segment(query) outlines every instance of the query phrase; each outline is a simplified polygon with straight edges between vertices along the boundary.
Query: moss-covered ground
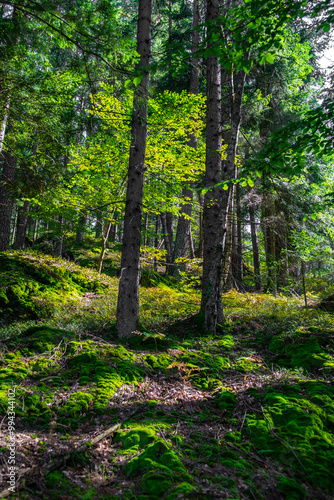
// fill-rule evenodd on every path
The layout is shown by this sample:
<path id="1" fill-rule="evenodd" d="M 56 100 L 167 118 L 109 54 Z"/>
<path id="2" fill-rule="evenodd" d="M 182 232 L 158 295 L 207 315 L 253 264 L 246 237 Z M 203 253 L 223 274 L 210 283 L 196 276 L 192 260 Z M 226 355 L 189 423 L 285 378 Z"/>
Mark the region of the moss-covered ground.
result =
<path id="1" fill-rule="evenodd" d="M 141 289 L 141 325 L 137 335 L 125 343 L 115 337 L 114 324 L 118 280 L 68 262 L 35 253 L 0 253 L 1 270 L 2 326 L 0 341 L 0 407 L 1 489 L 6 490 L 10 446 L 8 424 L 8 390 L 15 387 L 16 475 L 25 478 L 20 491 L 9 498 L 34 499 L 179 499 L 334 499 L 334 337 L 333 314 L 314 307 L 306 309 L 298 298 L 230 292 L 224 295 L 226 321 L 216 336 L 205 335 L 198 315 L 199 295 L 194 289 L 167 286 L 167 282 Z M 79 452 L 75 450 L 119 421 L 122 425 L 108 436 Z"/>

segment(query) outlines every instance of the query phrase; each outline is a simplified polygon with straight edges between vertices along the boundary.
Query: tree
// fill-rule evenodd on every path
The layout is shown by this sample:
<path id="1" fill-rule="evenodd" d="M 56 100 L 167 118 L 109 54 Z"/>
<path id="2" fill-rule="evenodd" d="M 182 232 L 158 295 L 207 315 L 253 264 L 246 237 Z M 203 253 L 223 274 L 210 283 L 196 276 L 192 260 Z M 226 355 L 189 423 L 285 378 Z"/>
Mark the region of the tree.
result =
<path id="1" fill-rule="evenodd" d="M 116 327 L 119 337 L 129 337 L 133 335 L 137 327 L 139 312 L 139 270 L 143 192 L 145 161 L 147 121 L 147 108 L 149 77 L 148 67 L 149 63 L 151 41 L 150 37 L 151 19 L 151 0 L 139 0 L 138 15 L 137 48 L 140 59 L 136 69 L 141 73 L 140 82 L 134 93 L 130 152 L 129 161 L 123 236 L 122 245 L 121 273 L 119 283 L 119 292 L 118 297 Z"/>

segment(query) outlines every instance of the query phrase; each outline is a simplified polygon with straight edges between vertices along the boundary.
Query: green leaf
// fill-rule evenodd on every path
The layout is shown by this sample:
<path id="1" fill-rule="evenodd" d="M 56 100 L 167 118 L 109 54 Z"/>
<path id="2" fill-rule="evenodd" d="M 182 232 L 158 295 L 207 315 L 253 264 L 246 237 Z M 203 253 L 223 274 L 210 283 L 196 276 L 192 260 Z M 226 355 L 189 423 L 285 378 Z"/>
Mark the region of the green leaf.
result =
<path id="1" fill-rule="evenodd" d="M 257 176 L 257 177 L 261 178 L 262 177 L 262 173 L 260 171 L 256 170 L 256 172 L 255 172 Z"/>
<path id="2" fill-rule="evenodd" d="M 323 25 L 323 29 L 326 33 L 327 32 L 330 30 L 330 25 L 326 23 L 326 24 Z"/>
<path id="3" fill-rule="evenodd" d="M 135 77 L 133 81 L 134 85 L 137 86 L 139 85 L 142 79 L 142 77 L 138 76 L 140 77 Z"/>
<path id="4" fill-rule="evenodd" d="M 275 59 L 275 55 L 269 52 L 270 53 L 267 53 L 265 57 L 266 57 L 266 61 L 270 64 L 273 64 Z"/>
<path id="5" fill-rule="evenodd" d="M 126 80 L 124 84 L 125 89 L 126 88 L 131 84 L 131 80 Z"/>
<path id="6" fill-rule="evenodd" d="M 307 215 L 306 217 L 305 215 L 303 218 L 303 221 L 307 221 L 308 219 Z"/>
<path id="7" fill-rule="evenodd" d="M 223 184 L 222 188 L 223 186 L 223 190 L 226 190 L 224 191 L 228 190 L 228 184 Z"/>
<path id="8" fill-rule="evenodd" d="M 252 187 L 254 186 L 254 181 L 249 177 L 248 176 L 247 181 L 249 186 Z"/>

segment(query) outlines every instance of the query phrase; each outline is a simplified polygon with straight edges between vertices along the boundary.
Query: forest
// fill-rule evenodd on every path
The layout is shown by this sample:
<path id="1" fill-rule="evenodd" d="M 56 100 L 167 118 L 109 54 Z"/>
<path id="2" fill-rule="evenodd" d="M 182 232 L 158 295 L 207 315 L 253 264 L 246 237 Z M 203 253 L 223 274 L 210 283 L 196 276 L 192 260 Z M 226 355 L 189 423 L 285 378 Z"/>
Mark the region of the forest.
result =
<path id="1" fill-rule="evenodd" d="M 0 498 L 30 500 L 177 500 L 328 500 L 334 498 L 334 47 L 334 3 L 328 0 L 0 0 Z"/>

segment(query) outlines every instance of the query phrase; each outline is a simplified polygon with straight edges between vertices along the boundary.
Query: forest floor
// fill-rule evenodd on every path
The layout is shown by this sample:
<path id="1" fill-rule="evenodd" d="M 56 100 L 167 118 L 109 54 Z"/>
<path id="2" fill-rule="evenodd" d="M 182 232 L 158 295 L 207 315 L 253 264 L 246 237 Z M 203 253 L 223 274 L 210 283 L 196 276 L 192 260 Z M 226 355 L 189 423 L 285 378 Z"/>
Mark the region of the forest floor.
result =
<path id="1" fill-rule="evenodd" d="M 104 274 L 100 277 L 90 269 L 34 252 L 0 253 L 1 282 L 0 383 L 0 481 L 0 497 L 28 499 L 199 499 L 334 499 L 334 334 L 333 315 L 316 307 L 316 296 L 310 297 L 310 308 L 305 308 L 300 298 L 231 292 L 223 296 L 226 321 L 216 336 L 204 335 L 198 314 L 200 293 L 189 286 L 169 286 L 164 282 L 152 282 L 141 290 L 141 328 L 133 339 L 121 342 L 116 338 L 114 325 L 117 291 L 117 278 Z M 10 438 L 8 393 L 15 399 L 15 494 L 9 492 Z"/>

